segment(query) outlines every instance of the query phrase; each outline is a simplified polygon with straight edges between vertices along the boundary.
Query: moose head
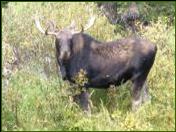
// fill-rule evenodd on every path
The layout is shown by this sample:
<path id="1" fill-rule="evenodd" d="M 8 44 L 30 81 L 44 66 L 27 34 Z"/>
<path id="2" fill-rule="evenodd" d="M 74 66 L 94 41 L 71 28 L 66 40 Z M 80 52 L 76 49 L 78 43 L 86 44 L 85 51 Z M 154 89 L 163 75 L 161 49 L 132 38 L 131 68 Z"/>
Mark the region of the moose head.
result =
<path id="1" fill-rule="evenodd" d="M 63 61 L 68 59 L 70 57 L 71 51 L 71 44 L 72 36 L 77 33 L 80 33 L 84 31 L 89 29 L 94 23 L 95 19 L 95 16 L 91 16 L 89 20 L 88 21 L 88 22 L 84 28 L 81 24 L 82 29 L 80 31 L 76 31 L 76 26 L 75 21 L 71 21 L 73 22 L 67 27 L 62 29 L 58 29 L 58 28 L 53 21 L 49 21 L 48 24 L 48 26 L 45 31 L 41 26 L 40 21 L 39 23 L 39 18 L 35 18 L 35 22 L 36 26 L 39 30 L 41 32 L 46 35 L 53 35 L 55 37 L 55 41 L 56 47 L 58 54 L 57 52 L 58 56 L 57 54 L 58 59 Z"/>

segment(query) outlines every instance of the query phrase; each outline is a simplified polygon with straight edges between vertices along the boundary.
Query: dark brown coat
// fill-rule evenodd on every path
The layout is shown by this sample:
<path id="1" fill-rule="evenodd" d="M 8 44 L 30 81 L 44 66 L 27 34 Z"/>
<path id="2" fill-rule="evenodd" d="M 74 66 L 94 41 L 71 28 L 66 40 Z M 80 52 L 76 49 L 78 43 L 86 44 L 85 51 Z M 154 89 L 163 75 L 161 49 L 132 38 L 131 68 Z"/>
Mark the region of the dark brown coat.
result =
<path id="1" fill-rule="evenodd" d="M 146 98 L 148 96 L 148 92 L 147 88 L 145 84 L 148 74 L 154 62 L 157 49 L 154 44 L 146 40 L 136 37 L 131 37 L 115 41 L 109 42 L 101 42 L 96 40 L 90 36 L 86 34 L 82 33 L 77 33 L 79 34 L 74 34 L 68 43 L 70 48 L 69 53 L 69 57 L 63 58 L 60 60 L 58 59 L 58 62 L 62 68 L 61 68 L 64 72 L 63 78 L 64 78 L 74 83 L 74 76 L 82 69 L 87 72 L 87 76 L 89 81 L 85 85 L 84 87 L 89 88 L 89 87 L 96 88 L 108 88 L 112 84 L 117 86 L 127 81 L 127 80 L 131 80 L 134 84 L 132 92 L 133 96 L 133 100 L 132 109 L 136 109 L 142 101 L 141 97 L 141 93 L 142 87 Z M 88 93 L 82 92 L 79 96 L 81 100 L 83 108 L 88 111 L 88 100 L 87 102 Z M 56 40 L 57 58 L 61 58 L 60 57 L 60 47 L 64 43 L 57 43 L 60 42 Z"/>

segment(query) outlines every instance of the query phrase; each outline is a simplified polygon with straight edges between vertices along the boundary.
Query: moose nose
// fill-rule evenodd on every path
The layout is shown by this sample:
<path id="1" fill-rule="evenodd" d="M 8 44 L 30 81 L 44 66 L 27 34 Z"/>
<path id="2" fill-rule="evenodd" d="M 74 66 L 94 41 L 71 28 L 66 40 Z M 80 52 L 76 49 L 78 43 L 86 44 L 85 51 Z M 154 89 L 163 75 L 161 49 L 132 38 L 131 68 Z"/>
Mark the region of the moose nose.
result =
<path id="1" fill-rule="evenodd" d="M 68 60 L 70 56 L 70 53 L 66 51 L 65 52 L 61 52 L 60 55 L 60 59 L 63 60 Z"/>

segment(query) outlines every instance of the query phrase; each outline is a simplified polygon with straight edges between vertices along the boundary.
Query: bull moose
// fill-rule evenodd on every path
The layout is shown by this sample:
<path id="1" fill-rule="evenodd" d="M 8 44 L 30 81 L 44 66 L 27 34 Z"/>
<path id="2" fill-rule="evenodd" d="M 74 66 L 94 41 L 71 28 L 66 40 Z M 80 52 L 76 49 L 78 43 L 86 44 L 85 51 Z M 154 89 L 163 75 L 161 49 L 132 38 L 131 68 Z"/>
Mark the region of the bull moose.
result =
<path id="1" fill-rule="evenodd" d="M 157 48 L 154 44 L 149 41 L 136 36 L 126 38 L 110 42 L 103 42 L 99 41 L 87 34 L 83 32 L 83 31 L 88 29 L 94 24 L 95 17 L 92 17 L 86 26 L 82 28 L 82 31 L 77 31 L 75 31 L 75 26 L 72 24 L 66 28 L 62 29 L 58 29 L 52 21 L 45 31 L 41 26 L 38 18 L 35 19 L 36 26 L 40 31 L 46 35 L 51 35 L 55 36 L 56 56 L 58 65 L 63 79 L 68 81 L 74 83 L 73 77 L 82 69 L 87 73 L 88 82 L 83 86 L 87 89 L 91 87 L 92 88 L 101 88 L 99 89 L 107 88 L 111 85 L 119 86 L 124 83 L 128 80 L 131 80 L 133 85 L 132 90 L 132 109 L 135 110 L 149 97 L 148 90 L 146 83 L 147 77 L 150 71 L 155 59 Z M 86 111 L 90 110 L 89 109 L 89 100 L 88 102 L 89 95 L 88 91 L 84 90 L 77 97 L 79 98 L 81 107 Z"/>

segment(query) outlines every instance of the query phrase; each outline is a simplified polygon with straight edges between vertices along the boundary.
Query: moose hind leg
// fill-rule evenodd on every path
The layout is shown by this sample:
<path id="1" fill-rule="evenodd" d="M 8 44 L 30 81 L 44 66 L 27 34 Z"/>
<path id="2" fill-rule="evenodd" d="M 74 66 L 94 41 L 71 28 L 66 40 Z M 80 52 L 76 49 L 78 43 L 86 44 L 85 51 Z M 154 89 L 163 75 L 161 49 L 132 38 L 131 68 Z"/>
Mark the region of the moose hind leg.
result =
<path id="1" fill-rule="evenodd" d="M 132 110 L 135 111 L 139 108 L 138 107 L 142 104 L 142 89 L 145 83 L 146 78 L 139 76 L 141 77 L 139 77 L 133 81 L 132 97 Z"/>
<path id="2" fill-rule="evenodd" d="M 148 82 L 145 82 L 142 89 L 142 102 L 144 103 L 151 100 L 151 96 L 149 94 L 147 83 Z"/>

